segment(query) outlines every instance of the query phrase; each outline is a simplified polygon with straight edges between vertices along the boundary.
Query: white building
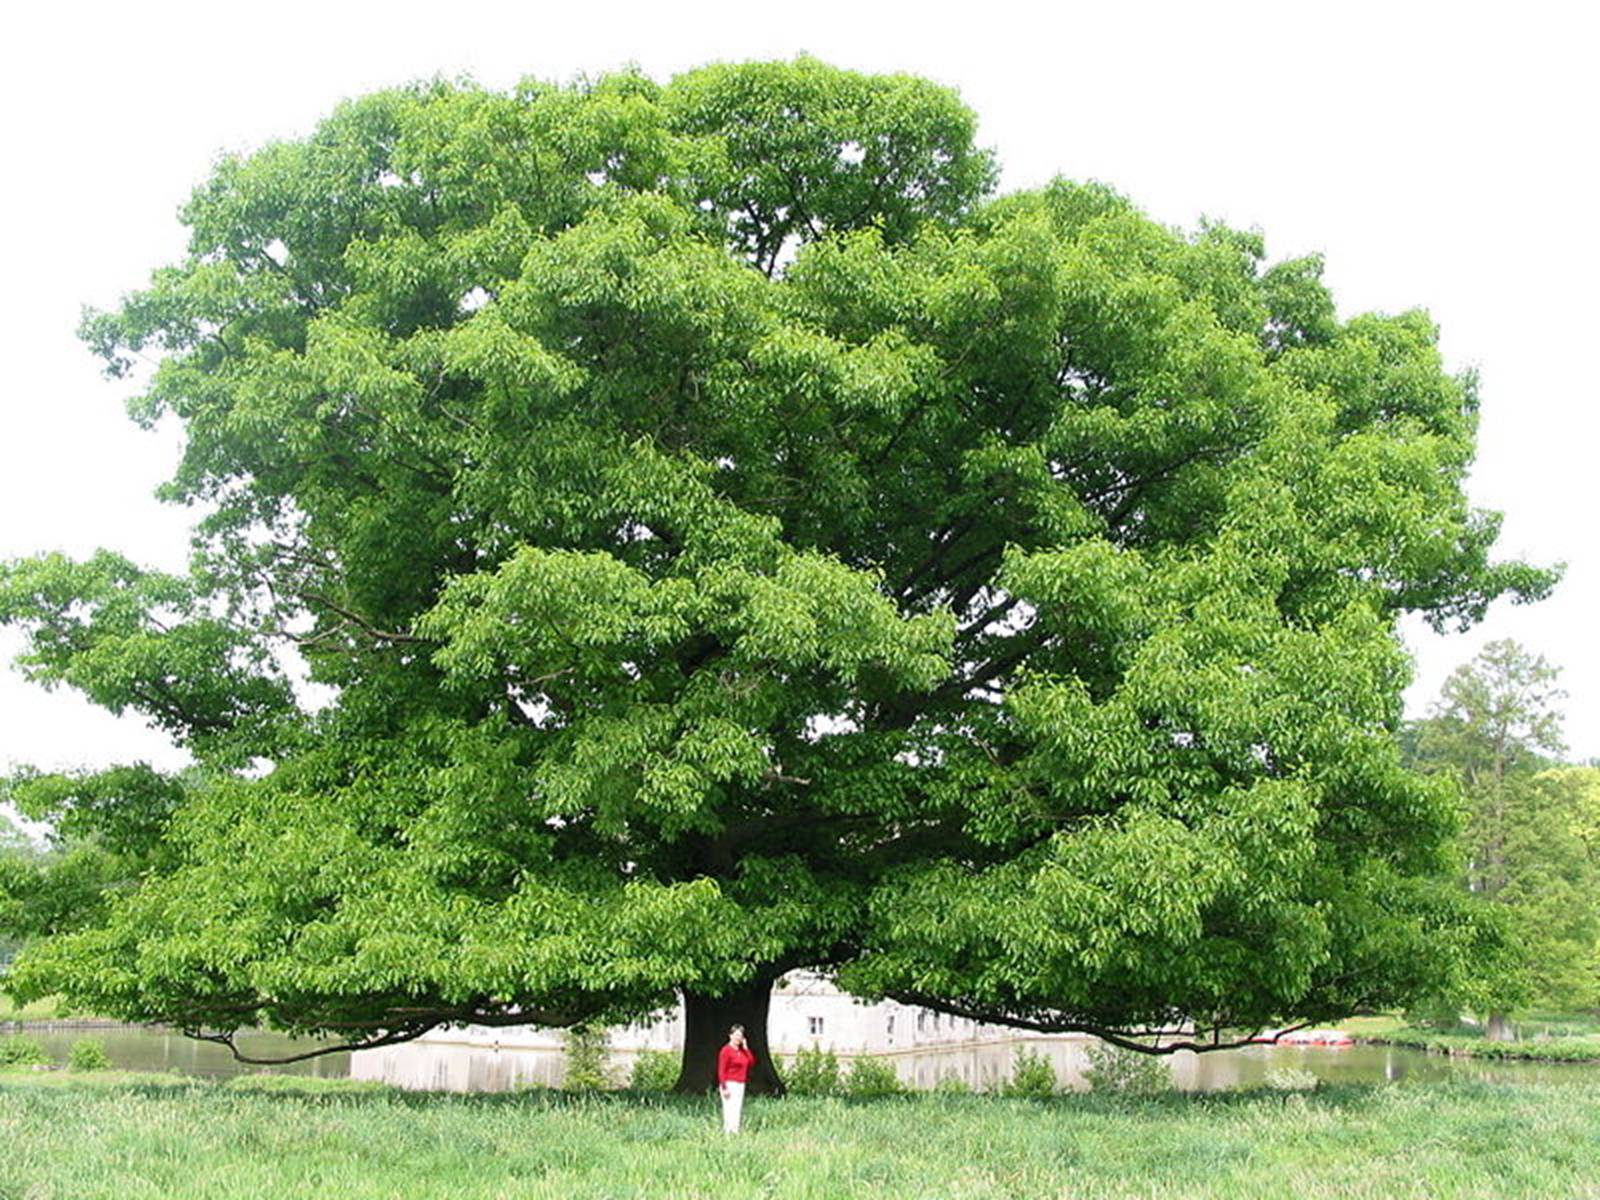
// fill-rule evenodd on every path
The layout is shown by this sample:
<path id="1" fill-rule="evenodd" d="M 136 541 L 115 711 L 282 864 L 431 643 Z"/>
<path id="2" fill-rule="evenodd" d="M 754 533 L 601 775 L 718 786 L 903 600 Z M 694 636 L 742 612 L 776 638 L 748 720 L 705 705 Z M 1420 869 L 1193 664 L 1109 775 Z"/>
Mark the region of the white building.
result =
<path id="1" fill-rule="evenodd" d="M 890 1000 L 869 1004 L 848 996 L 819 974 L 797 970 L 779 980 L 773 991 L 768 1024 L 768 1042 L 773 1053 L 792 1054 L 802 1048 L 817 1046 L 845 1055 L 898 1053 L 921 1048 L 945 1048 L 998 1038 L 1015 1038 L 1017 1031 L 1003 1026 L 981 1023 Z"/>
<path id="2" fill-rule="evenodd" d="M 1080 1082 L 1087 1036 L 1076 1034 L 1034 1035 L 1003 1026 L 980 1023 L 893 1001 L 867 1004 L 841 991 L 822 974 L 797 970 L 781 978 L 772 990 L 767 1031 L 769 1049 L 775 1056 L 788 1057 L 807 1047 L 834 1051 L 842 1063 L 866 1054 L 890 1061 L 905 1084 L 924 1089 L 951 1075 L 974 1088 L 984 1088 L 1010 1076 L 1015 1053 L 1023 1048 L 1048 1056 L 1063 1087 Z M 504 1090 L 523 1084 L 558 1086 L 564 1069 L 565 1031 L 535 1026 L 436 1029 L 411 1043 L 354 1054 L 351 1075 L 417 1088 L 466 1091 Z M 683 1045 L 684 1019 L 681 1005 L 653 1020 L 612 1027 L 606 1034 L 613 1075 L 625 1082 L 636 1054 L 644 1050 L 679 1051 Z"/>
<path id="3" fill-rule="evenodd" d="M 1015 1039 L 1019 1032 L 1008 1027 L 972 1021 L 893 1001 L 866 1003 L 841 991 L 825 976 L 800 969 L 781 977 L 772 989 L 767 1032 L 768 1045 L 775 1054 L 791 1055 L 803 1048 L 831 1049 L 845 1058 L 863 1054 L 885 1054 L 925 1048 L 945 1048 L 998 1038 Z M 417 1040 L 462 1044 L 562 1048 L 564 1044 L 564 1030 L 529 1025 L 509 1027 L 474 1026 L 436 1030 Z M 635 1052 L 646 1049 L 677 1050 L 683 1045 L 684 1019 L 681 1005 L 653 1020 L 610 1027 L 606 1043 L 613 1050 Z M 1074 1040 L 1082 1035 L 1047 1035 Z"/>

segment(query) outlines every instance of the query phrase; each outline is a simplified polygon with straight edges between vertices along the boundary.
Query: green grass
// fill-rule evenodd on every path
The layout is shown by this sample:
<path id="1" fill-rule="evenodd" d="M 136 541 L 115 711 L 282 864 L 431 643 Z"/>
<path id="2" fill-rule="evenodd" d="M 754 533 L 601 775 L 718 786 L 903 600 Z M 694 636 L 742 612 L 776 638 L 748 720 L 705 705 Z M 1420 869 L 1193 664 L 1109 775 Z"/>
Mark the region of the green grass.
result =
<path id="1" fill-rule="evenodd" d="M 1550 1062 L 1600 1062 L 1600 1017 L 1593 1013 L 1537 1012 L 1518 1016 L 1513 1024 L 1518 1034 L 1517 1040 L 1497 1042 L 1487 1040 L 1484 1027 L 1464 1024 L 1448 1029 L 1414 1027 L 1395 1020 L 1389 1024 L 1349 1022 L 1344 1026 L 1353 1033 L 1373 1042 L 1481 1059 Z"/>
<path id="2" fill-rule="evenodd" d="M 1423 1029 L 1403 1028 L 1369 1039 L 1375 1042 L 1479 1059 L 1583 1063 L 1600 1062 L 1600 1036 L 1576 1036 L 1554 1037 L 1540 1040 L 1489 1041 L 1480 1033 L 1465 1035 L 1442 1034 Z"/>
<path id="3" fill-rule="evenodd" d="M 1404 1027 L 1404 1022 L 1400 1017 L 1392 1015 L 1373 1015 L 1375 1016 L 1352 1017 L 1336 1023 L 1336 1027 L 1356 1037 L 1377 1037 Z"/>
<path id="4" fill-rule="evenodd" d="M 1043 1102 L 966 1096 L 883 1099 L 750 1099 L 744 1135 L 725 1138 L 712 1101 L 632 1094 L 470 1096 L 404 1093 L 347 1081 L 288 1079 L 215 1085 L 171 1076 L 0 1073 L 0 1200 L 112 1197 L 204 1200 L 505 1198 L 782 1197 L 786 1200 L 1012 1198 L 1383 1198 L 1600 1196 L 1600 1097 L 1592 1086 L 1431 1085 L 1336 1089 L 1309 1094 L 1173 1095 L 1142 1101 L 1067 1095 Z"/>

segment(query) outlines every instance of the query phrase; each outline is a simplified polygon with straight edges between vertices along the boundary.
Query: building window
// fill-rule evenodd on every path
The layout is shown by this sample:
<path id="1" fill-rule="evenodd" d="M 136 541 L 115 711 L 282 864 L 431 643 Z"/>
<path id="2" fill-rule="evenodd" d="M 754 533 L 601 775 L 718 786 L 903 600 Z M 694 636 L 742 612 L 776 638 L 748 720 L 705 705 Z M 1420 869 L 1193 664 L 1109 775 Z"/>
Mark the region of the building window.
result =
<path id="1" fill-rule="evenodd" d="M 808 1029 L 810 1036 L 817 1037 L 823 1035 L 824 1019 L 819 1016 L 812 1016 L 808 1018 Z"/>
<path id="2" fill-rule="evenodd" d="M 895 1017 L 892 1013 L 886 1016 L 886 1034 L 888 1039 L 892 1042 L 894 1036 L 895 1022 Z"/>

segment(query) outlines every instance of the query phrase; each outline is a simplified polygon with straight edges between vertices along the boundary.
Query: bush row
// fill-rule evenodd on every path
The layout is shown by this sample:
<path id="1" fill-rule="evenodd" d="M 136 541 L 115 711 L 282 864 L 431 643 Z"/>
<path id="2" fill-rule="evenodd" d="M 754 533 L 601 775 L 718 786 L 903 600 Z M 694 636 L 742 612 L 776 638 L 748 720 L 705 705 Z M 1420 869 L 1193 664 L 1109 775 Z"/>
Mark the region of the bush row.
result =
<path id="1" fill-rule="evenodd" d="M 0 1037 L 0 1067 L 47 1066 L 51 1063 L 50 1057 L 41 1043 L 35 1038 L 24 1033 Z M 72 1070 L 107 1070 L 111 1064 L 103 1044 L 97 1040 L 85 1038 L 75 1041 L 69 1050 L 68 1065 Z"/>
<path id="2" fill-rule="evenodd" d="M 859 1056 L 843 1068 L 835 1051 L 814 1047 L 801 1050 L 784 1063 L 783 1074 L 787 1089 L 797 1096 L 841 1096 L 855 1098 L 877 1098 L 907 1094 L 912 1090 L 900 1080 L 891 1062 Z M 1054 1094 L 1057 1084 L 1054 1070 L 1046 1056 L 1023 1050 L 1016 1057 L 1012 1076 L 995 1089 L 997 1094 L 1015 1097 L 1039 1097 Z M 667 1091 L 675 1084 L 680 1064 L 677 1053 L 646 1050 L 635 1058 L 629 1084 L 636 1091 Z M 931 1091 L 937 1094 L 965 1094 L 972 1090 L 969 1084 L 954 1072 L 945 1072 Z"/>

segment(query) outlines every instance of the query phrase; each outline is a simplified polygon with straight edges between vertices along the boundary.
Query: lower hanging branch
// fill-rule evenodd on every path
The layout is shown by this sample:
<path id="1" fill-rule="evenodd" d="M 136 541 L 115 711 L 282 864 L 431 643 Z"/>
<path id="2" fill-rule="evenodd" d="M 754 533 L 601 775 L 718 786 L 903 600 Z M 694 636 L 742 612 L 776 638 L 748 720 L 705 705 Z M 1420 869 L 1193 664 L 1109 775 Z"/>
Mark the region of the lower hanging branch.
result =
<path id="1" fill-rule="evenodd" d="M 1199 1053 L 1257 1045 L 1273 1045 L 1282 1037 L 1310 1025 L 1309 1020 L 1289 1025 L 1267 1034 L 1263 1027 L 1243 1036 L 1223 1041 L 1221 1024 L 1212 1028 L 1210 1040 L 1195 1040 L 1193 1035 L 1198 1032 L 1192 1025 L 1182 1024 L 1168 1027 L 1135 1029 L 1117 1028 L 1075 1018 L 1023 1017 L 906 991 L 894 991 L 886 994 L 899 1002 L 975 1021 L 1046 1033 L 1085 1033 L 1124 1049 L 1147 1055 L 1161 1056 L 1187 1050 Z M 1188 1035 L 1186 1039 L 1168 1042 L 1161 1039 Z M 1152 1043 L 1141 1038 L 1155 1039 Z"/>
<path id="2" fill-rule="evenodd" d="M 416 1039 L 441 1023 L 433 1022 L 423 1025 L 394 1030 L 366 1040 L 352 1041 L 321 1047 L 290 1056 L 264 1058 L 247 1055 L 241 1052 L 235 1041 L 237 1031 L 222 1033 L 208 1033 L 191 1029 L 182 1029 L 184 1035 L 197 1040 L 215 1043 L 226 1046 L 236 1061 L 252 1065 L 285 1065 L 329 1054 L 377 1048 L 402 1043 Z"/>
<path id="3" fill-rule="evenodd" d="M 330 1032 L 343 1028 L 365 1032 L 371 1036 L 356 1037 L 291 1055 L 275 1057 L 257 1057 L 242 1053 L 235 1040 L 239 1031 L 207 1032 L 201 1027 L 177 1023 L 177 1027 L 187 1037 L 226 1046 L 236 1061 L 252 1065 L 285 1065 L 331 1054 L 378 1048 L 413 1041 L 441 1025 L 472 1024 L 491 1026 L 535 1025 L 550 1027 L 569 1027 L 595 1015 L 591 1010 L 553 1010 L 494 1006 L 489 1008 L 396 1008 L 384 1014 L 391 1019 L 388 1025 L 380 1026 L 373 1022 L 317 1021 L 316 1029 Z"/>

